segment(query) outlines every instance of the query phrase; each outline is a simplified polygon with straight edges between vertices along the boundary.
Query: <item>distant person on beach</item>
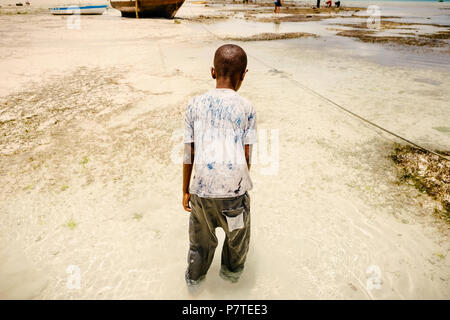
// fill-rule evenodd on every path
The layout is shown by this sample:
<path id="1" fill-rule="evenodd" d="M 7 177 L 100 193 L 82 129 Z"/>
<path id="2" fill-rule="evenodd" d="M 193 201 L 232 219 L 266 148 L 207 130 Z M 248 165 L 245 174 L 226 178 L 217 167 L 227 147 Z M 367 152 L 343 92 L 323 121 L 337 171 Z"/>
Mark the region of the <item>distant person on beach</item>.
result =
<path id="1" fill-rule="evenodd" d="M 332 4 L 332 0 L 327 0 L 326 3 L 327 7 L 330 8 Z"/>
<path id="2" fill-rule="evenodd" d="M 220 276 L 226 280 L 237 282 L 243 270 L 249 246 L 250 234 L 250 198 L 247 192 L 253 187 L 249 174 L 252 145 L 257 142 L 256 129 L 256 113 L 251 103 L 237 93 L 247 72 L 247 55 L 241 47 L 231 44 L 226 44 L 217 49 L 214 56 L 214 65 L 211 69 L 211 77 L 216 80 L 216 88 L 193 98 L 188 103 L 185 115 L 183 174 L 182 201 L 183 208 L 190 213 L 188 265 L 185 276 L 188 287 L 193 288 L 204 279 L 211 264 L 218 241 L 215 232 L 216 227 L 221 227 L 225 233 L 225 239 L 222 250 Z M 195 173 L 191 182 L 191 176 L 193 168 Z"/>
<path id="3" fill-rule="evenodd" d="M 320 0 L 317 0 L 317 4 L 316 7 L 319 8 L 320 8 Z"/>
<path id="4" fill-rule="evenodd" d="M 276 0 L 274 3 L 275 7 L 274 9 L 274 13 L 276 13 L 276 14 L 280 12 L 280 9 L 282 5 L 281 2 L 281 0 Z"/>
<path id="5" fill-rule="evenodd" d="M 338 8 L 340 7 L 340 1 L 335 1 L 335 7 Z"/>

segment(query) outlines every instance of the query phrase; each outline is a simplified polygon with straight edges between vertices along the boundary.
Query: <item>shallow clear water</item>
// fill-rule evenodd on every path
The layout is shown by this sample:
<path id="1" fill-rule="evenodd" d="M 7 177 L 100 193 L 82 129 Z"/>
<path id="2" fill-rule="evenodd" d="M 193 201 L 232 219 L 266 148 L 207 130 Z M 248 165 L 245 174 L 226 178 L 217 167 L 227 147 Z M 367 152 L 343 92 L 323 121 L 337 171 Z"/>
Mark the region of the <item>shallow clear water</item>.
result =
<path id="1" fill-rule="evenodd" d="M 211 32 L 221 37 L 246 37 L 262 33 L 279 33 L 302 32 L 311 33 L 321 36 L 317 39 L 309 38 L 303 38 L 291 40 L 278 40 L 277 43 L 285 43 L 287 47 L 308 48 L 315 48 L 321 50 L 328 50 L 333 49 L 348 50 L 348 55 L 358 57 L 363 57 L 384 65 L 401 66 L 408 66 L 444 69 L 450 70 L 450 63 L 448 57 L 443 51 L 449 48 L 438 48 L 428 49 L 409 47 L 389 46 L 385 46 L 368 43 L 363 43 L 357 40 L 349 38 L 336 36 L 336 31 L 330 29 L 337 28 L 347 29 L 345 27 L 335 26 L 336 23 L 348 23 L 348 19 L 333 19 L 317 22 L 293 22 L 271 23 L 249 21 L 242 19 L 231 19 L 208 25 L 197 26 L 197 28 L 205 28 Z M 351 23 L 359 23 L 363 21 L 362 19 L 356 19 Z M 421 32 L 425 32 L 428 27 L 421 28 Z"/>
<path id="2" fill-rule="evenodd" d="M 449 47 L 433 48 L 365 43 L 353 38 L 336 36 L 336 29 L 350 29 L 336 24 L 363 23 L 366 18 L 354 19 L 338 18 L 307 22 L 284 22 L 278 23 L 249 21 L 239 17 L 210 24 L 194 25 L 193 28 L 204 29 L 220 37 L 229 37 L 233 38 L 246 37 L 262 33 L 277 33 L 304 32 L 316 34 L 318 38 L 303 38 L 286 40 L 242 42 L 250 56 L 250 68 L 261 67 L 259 61 L 263 62 L 267 68 L 277 71 L 277 75 L 282 78 L 292 78 L 321 94 L 342 104 L 349 109 L 388 129 L 414 141 L 442 150 L 450 148 L 450 137 L 447 132 L 435 128 L 448 127 L 449 111 L 447 106 L 448 96 L 445 89 L 450 80 L 450 61 L 447 56 Z M 411 7 L 396 7 L 389 3 L 388 10 L 382 12 L 388 15 L 402 16 L 401 21 L 432 24 L 448 24 L 447 17 L 439 7 L 424 8 L 421 4 Z M 443 29 L 429 25 L 415 25 L 418 34 L 434 32 Z M 384 30 L 378 34 L 397 35 L 411 30 Z M 295 92 L 284 92 L 289 96 L 298 94 Z M 366 16 L 366 11 L 359 11 L 359 15 Z M 273 85 L 278 90 L 276 80 Z"/>

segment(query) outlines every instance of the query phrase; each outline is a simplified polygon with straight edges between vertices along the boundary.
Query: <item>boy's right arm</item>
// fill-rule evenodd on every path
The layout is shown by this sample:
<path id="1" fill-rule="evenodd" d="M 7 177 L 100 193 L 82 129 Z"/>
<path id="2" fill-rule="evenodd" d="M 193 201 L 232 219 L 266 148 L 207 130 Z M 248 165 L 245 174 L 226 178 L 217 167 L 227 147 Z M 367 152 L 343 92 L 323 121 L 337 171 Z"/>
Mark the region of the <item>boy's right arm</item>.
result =
<path id="1" fill-rule="evenodd" d="M 182 203 L 184 210 L 191 212 L 191 209 L 189 203 L 190 198 L 189 187 L 192 170 L 193 166 L 194 154 L 194 143 L 186 143 L 184 148 L 183 171 L 183 185 L 182 190 L 183 194 Z"/>
<path id="2" fill-rule="evenodd" d="M 195 99 L 191 99 L 188 104 L 185 115 L 185 128 L 183 140 L 184 144 L 183 165 L 183 169 L 182 204 L 185 211 L 191 212 L 191 209 L 189 205 L 190 196 L 189 189 L 191 175 L 193 167 L 194 157 L 194 123 L 192 117 L 192 107 Z"/>

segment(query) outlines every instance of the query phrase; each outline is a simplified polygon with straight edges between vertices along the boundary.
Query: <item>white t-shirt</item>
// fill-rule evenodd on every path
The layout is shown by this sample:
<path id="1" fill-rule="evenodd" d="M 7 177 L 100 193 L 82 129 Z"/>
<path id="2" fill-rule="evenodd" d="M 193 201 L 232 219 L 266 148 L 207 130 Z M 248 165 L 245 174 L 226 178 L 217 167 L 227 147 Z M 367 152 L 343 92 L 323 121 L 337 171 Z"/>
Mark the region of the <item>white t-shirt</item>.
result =
<path id="1" fill-rule="evenodd" d="M 194 97 L 189 101 L 185 116 L 185 122 L 184 143 L 194 143 L 195 154 L 194 159 L 194 170 L 189 192 L 205 198 L 224 198 L 240 196 L 252 188 L 252 184 L 246 162 L 244 149 L 244 145 L 257 143 L 256 126 L 256 113 L 251 103 L 232 89 L 214 89 L 202 95 Z"/>

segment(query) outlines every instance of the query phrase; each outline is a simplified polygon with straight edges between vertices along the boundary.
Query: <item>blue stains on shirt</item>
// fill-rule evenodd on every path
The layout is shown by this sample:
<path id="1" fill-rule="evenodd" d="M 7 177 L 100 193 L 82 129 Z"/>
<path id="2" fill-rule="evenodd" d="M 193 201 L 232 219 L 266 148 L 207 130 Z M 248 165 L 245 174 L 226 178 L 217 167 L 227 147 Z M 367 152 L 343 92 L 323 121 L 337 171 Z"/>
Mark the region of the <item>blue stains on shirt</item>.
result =
<path id="1" fill-rule="evenodd" d="M 239 195 L 252 188 L 252 184 L 245 159 L 244 143 L 249 144 L 257 143 L 255 139 L 249 139 L 248 134 L 251 129 L 255 129 L 256 114 L 250 102 L 238 95 L 235 91 L 228 89 L 216 89 L 191 99 L 186 111 L 184 143 L 194 142 L 195 153 L 194 168 L 194 174 L 189 191 L 201 197 L 213 198 L 232 197 Z"/>

